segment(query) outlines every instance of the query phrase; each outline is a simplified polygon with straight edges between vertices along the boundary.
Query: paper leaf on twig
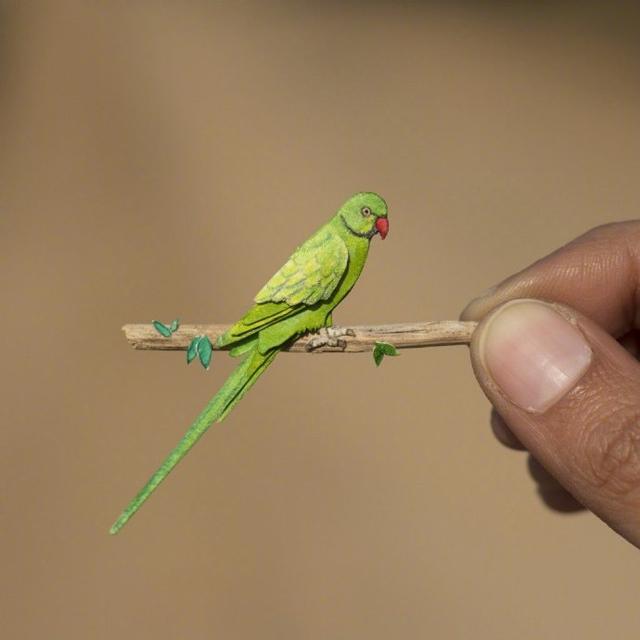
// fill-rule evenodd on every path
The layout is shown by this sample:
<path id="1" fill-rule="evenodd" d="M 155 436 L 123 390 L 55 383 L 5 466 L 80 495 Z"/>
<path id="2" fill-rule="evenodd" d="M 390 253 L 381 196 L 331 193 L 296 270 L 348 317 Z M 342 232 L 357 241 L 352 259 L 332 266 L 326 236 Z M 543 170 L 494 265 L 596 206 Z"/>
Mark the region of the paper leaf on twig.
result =
<path id="1" fill-rule="evenodd" d="M 211 342 L 207 336 L 201 336 L 198 342 L 198 346 L 197 348 L 200 361 L 202 365 L 205 369 L 209 368 L 212 358 L 213 351 L 213 347 Z"/>
<path id="2" fill-rule="evenodd" d="M 172 333 L 171 328 L 159 321 L 155 320 L 152 323 L 154 327 L 162 336 L 166 337 L 170 337 Z"/>
<path id="3" fill-rule="evenodd" d="M 376 366 L 379 366 L 383 360 L 385 356 L 395 356 L 399 355 L 395 346 L 389 343 L 383 342 L 376 342 L 374 347 L 373 354 L 373 358 Z"/>
<path id="4" fill-rule="evenodd" d="M 201 336 L 196 336 L 191 342 L 188 347 L 186 356 L 187 364 L 190 364 L 195 358 L 198 354 L 198 346 Z"/>

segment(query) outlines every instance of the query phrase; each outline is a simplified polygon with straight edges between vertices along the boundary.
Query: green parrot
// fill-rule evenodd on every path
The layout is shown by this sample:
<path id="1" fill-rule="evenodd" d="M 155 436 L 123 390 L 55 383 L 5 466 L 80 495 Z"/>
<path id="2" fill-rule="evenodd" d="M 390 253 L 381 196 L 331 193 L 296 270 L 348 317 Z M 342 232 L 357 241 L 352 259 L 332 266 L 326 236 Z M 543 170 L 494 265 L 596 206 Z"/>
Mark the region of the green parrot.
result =
<path id="1" fill-rule="evenodd" d="M 361 274 L 367 257 L 371 239 L 378 233 L 384 240 L 389 230 L 387 205 L 381 197 L 372 192 L 360 192 L 349 198 L 331 219 L 298 248 L 283 266 L 256 295 L 253 307 L 217 341 L 218 347 L 229 347 L 231 356 L 245 356 L 241 362 L 189 428 L 178 444 L 125 509 L 109 531 L 114 535 L 121 529 L 212 424 L 223 420 L 273 361 L 279 351 L 300 336 L 309 332 L 317 333 L 309 343 L 310 350 L 325 345 L 338 346 L 345 330 L 332 329 L 332 312 L 349 292 Z"/>

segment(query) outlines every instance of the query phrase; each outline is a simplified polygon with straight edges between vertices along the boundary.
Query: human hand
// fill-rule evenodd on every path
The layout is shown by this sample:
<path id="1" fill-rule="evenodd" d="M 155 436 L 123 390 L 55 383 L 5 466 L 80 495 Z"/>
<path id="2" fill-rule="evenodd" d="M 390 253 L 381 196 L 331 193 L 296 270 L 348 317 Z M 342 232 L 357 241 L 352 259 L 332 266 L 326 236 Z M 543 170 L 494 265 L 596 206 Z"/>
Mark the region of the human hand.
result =
<path id="1" fill-rule="evenodd" d="M 584 505 L 633 544 L 640 548 L 640 364 L 637 359 L 640 349 L 640 220 L 597 227 L 468 303 L 460 318 L 481 321 L 471 340 L 471 356 L 475 375 L 497 413 L 491 418 L 495 434 L 505 445 L 530 451 L 530 469 L 539 486 L 540 495 L 550 506 L 562 510 L 575 510 Z"/>

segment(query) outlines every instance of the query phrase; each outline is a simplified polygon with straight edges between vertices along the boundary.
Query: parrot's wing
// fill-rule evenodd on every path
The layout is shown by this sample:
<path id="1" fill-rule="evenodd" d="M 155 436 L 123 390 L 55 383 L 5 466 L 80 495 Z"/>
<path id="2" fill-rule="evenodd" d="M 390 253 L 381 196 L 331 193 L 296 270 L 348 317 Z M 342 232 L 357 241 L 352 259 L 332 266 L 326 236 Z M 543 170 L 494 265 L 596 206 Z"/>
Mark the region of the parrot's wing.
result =
<path id="1" fill-rule="evenodd" d="M 237 322 L 227 330 L 224 334 L 219 337 L 217 342 L 219 346 L 228 346 L 245 340 L 256 334 L 265 327 L 270 326 L 299 312 L 302 307 L 299 305 L 292 307 L 284 303 L 272 303 L 256 304 Z"/>
<path id="2" fill-rule="evenodd" d="M 343 240 L 328 227 L 323 227 L 297 249 L 283 266 L 256 295 L 255 302 L 259 304 L 268 303 L 285 303 L 290 306 L 305 305 L 309 306 L 329 298 L 338 286 L 347 269 L 349 257 L 347 248 Z"/>
<path id="3" fill-rule="evenodd" d="M 218 346 L 229 346 L 249 339 L 263 329 L 298 313 L 309 305 L 328 299 L 335 290 L 347 269 L 349 259 L 347 247 L 342 239 L 329 228 L 322 228 L 297 249 L 285 264 L 267 283 L 255 297 L 256 304 L 218 340 Z"/>

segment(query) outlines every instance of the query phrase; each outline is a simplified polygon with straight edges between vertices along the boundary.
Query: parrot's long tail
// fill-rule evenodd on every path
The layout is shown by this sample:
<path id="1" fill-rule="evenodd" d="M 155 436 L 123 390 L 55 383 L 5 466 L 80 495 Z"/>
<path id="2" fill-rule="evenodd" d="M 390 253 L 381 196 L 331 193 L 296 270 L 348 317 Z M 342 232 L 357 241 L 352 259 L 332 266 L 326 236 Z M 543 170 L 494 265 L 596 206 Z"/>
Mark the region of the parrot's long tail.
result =
<path id="1" fill-rule="evenodd" d="M 256 346 L 249 350 L 245 358 L 230 375 L 218 392 L 211 400 L 189 428 L 178 444 L 144 486 L 128 505 L 110 529 L 111 534 L 117 533 L 138 510 L 146 500 L 213 423 L 222 421 L 272 362 L 279 350 L 274 349 L 262 355 L 258 350 L 256 340 Z"/>

